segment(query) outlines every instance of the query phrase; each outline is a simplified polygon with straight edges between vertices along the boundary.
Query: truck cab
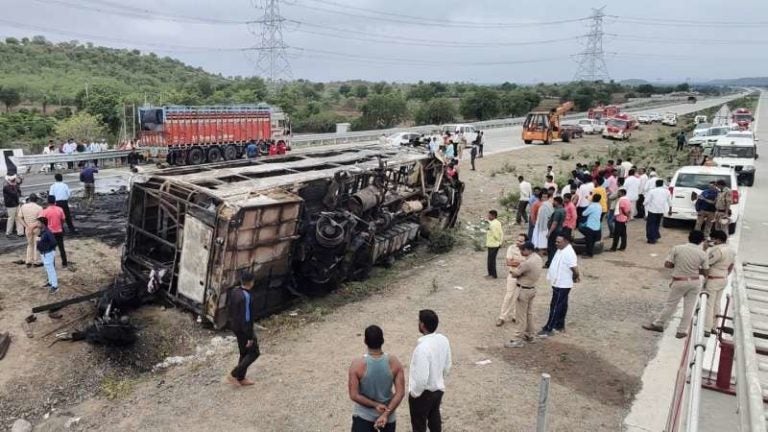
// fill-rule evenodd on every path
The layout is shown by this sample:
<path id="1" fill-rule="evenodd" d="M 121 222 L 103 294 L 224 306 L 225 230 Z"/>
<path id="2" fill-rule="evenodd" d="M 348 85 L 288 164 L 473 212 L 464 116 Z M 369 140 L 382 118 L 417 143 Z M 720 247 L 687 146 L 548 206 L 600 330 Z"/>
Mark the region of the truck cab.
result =
<path id="1" fill-rule="evenodd" d="M 747 130 L 751 127 L 751 123 L 755 120 L 752 114 L 747 108 L 737 108 L 732 114 L 732 128 L 738 130 Z"/>
<path id="2" fill-rule="evenodd" d="M 756 160 L 758 157 L 755 140 L 751 133 L 747 134 L 743 133 L 732 133 L 718 139 L 712 150 L 712 155 L 714 163 L 718 166 L 734 169 L 739 184 L 743 184 L 747 186 L 752 186 L 754 182 L 756 167 Z"/>

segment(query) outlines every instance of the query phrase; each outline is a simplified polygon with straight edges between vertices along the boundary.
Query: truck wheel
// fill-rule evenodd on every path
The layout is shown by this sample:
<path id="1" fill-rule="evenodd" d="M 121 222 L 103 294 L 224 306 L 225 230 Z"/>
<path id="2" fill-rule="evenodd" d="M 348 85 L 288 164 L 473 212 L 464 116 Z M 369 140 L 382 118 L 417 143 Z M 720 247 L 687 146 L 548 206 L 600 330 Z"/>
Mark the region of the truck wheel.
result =
<path id="1" fill-rule="evenodd" d="M 220 148 L 215 146 L 210 148 L 209 148 L 207 152 L 207 161 L 212 163 L 215 162 L 219 162 L 222 158 L 222 153 Z"/>
<path id="2" fill-rule="evenodd" d="M 524 140 L 524 143 L 527 144 L 531 144 L 532 142 L 532 140 Z"/>
<path id="3" fill-rule="evenodd" d="M 563 133 L 561 137 L 563 142 L 565 143 L 569 143 L 571 139 L 571 138 L 570 134 L 566 132 L 567 133 Z"/>
<path id="4" fill-rule="evenodd" d="M 730 223 L 728 229 L 728 234 L 731 235 L 735 234 L 736 230 L 736 223 Z"/>
<path id="5" fill-rule="evenodd" d="M 754 175 L 752 175 L 747 178 L 744 183 L 746 187 L 747 186 L 752 187 L 754 183 Z"/>
<path id="6" fill-rule="evenodd" d="M 196 165 L 204 163 L 205 159 L 205 155 L 202 149 L 198 147 L 196 147 L 189 150 L 187 157 L 187 163 L 190 165 Z"/>
<path id="7" fill-rule="evenodd" d="M 223 155 L 225 160 L 232 160 L 237 159 L 238 154 L 238 150 L 236 146 L 231 144 L 227 145 L 224 149 Z"/>

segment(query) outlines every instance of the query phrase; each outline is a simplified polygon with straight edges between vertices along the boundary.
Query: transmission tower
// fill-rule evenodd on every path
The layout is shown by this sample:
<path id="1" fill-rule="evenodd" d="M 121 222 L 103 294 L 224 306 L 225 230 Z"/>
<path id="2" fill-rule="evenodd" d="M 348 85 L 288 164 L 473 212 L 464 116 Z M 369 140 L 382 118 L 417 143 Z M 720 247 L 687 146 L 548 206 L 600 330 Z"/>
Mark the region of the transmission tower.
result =
<path id="1" fill-rule="evenodd" d="M 583 50 L 577 56 L 578 68 L 573 81 L 596 81 L 601 80 L 606 81 L 610 80 L 604 57 L 603 42 L 604 31 L 603 30 L 603 23 L 604 15 L 603 10 L 605 6 L 598 9 L 593 9 L 593 13 L 590 21 L 590 30 L 587 36 L 586 44 Z"/>
<path id="2" fill-rule="evenodd" d="M 283 39 L 283 28 L 285 20 L 280 13 L 279 0 L 260 0 L 260 2 L 253 1 L 254 6 L 265 9 L 262 19 L 254 22 L 252 32 L 258 36 L 260 40 L 258 48 L 258 57 L 256 61 L 256 67 L 259 74 L 267 79 L 268 83 L 275 84 L 282 80 L 292 79 L 292 73 L 287 54 L 287 46 Z"/>

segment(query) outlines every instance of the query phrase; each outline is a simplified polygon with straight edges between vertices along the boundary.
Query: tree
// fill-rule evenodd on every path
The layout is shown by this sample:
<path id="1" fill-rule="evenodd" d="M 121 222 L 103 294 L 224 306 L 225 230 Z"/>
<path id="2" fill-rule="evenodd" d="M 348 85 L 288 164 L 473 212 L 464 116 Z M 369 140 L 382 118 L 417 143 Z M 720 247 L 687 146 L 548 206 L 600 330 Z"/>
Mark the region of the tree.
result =
<path id="1" fill-rule="evenodd" d="M 424 104 L 416 111 L 414 119 L 418 125 L 435 124 L 437 125 L 454 122 L 457 114 L 457 109 L 453 102 L 446 98 L 435 98 Z"/>
<path id="2" fill-rule="evenodd" d="M 97 116 L 85 112 L 81 112 L 76 115 L 58 122 L 55 129 L 57 136 L 61 138 L 73 138 L 78 141 L 92 141 L 104 137 L 107 131 L 105 126 Z"/>
<path id="3" fill-rule="evenodd" d="M 683 92 L 687 92 L 691 90 L 690 85 L 687 83 L 682 83 L 675 87 L 675 91 Z"/>
<path id="4" fill-rule="evenodd" d="M 359 121 L 361 127 L 378 129 L 379 128 L 387 128 L 396 126 L 396 125 L 407 118 L 407 104 L 404 98 L 397 94 L 391 94 L 381 95 L 372 95 L 362 107 L 362 115 Z"/>
<path id="5" fill-rule="evenodd" d="M 20 104 L 21 100 L 20 92 L 16 89 L 11 87 L 0 87 L 0 101 L 5 105 L 6 109 L 6 113 L 10 112 L 11 108 Z"/>
<path id="6" fill-rule="evenodd" d="M 369 92 L 368 87 L 362 84 L 355 87 L 355 96 L 362 99 L 367 97 Z"/>
<path id="7" fill-rule="evenodd" d="M 649 97 L 653 94 L 654 94 L 656 90 L 654 86 L 650 84 L 644 84 L 637 86 L 636 91 L 636 92 L 640 94 L 644 97 Z"/>
<path id="8" fill-rule="evenodd" d="M 121 110 L 122 102 L 121 96 L 117 90 L 113 88 L 105 86 L 93 86 L 87 91 L 81 90 L 76 97 L 76 105 L 78 109 L 83 110 L 97 117 L 101 123 L 105 125 L 112 134 L 117 134 L 121 128 L 122 122 Z"/>
<path id="9" fill-rule="evenodd" d="M 497 92 L 485 87 L 481 87 L 472 92 L 462 100 L 460 106 L 460 112 L 464 118 L 469 119 L 485 120 L 494 118 L 498 116 L 501 110 L 500 96 Z"/>
<path id="10" fill-rule="evenodd" d="M 372 85 L 372 89 L 375 94 L 379 94 L 379 95 L 383 94 L 388 93 L 391 91 L 391 87 L 385 82 L 377 82 Z"/>
<path id="11" fill-rule="evenodd" d="M 342 84 L 339 88 L 338 90 L 339 94 L 343 95 L 343 96 L 347 97 L 351 94 L 352 90 L 351 86 L 350 86 L 346 84 Z"/>

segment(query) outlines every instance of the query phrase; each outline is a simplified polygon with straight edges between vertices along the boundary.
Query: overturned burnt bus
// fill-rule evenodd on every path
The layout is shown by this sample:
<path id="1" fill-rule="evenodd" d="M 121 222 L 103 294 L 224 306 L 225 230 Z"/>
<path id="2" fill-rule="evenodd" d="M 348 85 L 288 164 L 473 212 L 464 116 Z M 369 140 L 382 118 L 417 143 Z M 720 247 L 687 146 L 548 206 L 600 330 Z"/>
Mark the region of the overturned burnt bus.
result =
<path id="1" fill-rule="evenodd" d="M 254 293 L 259 315 L 266 316 L 283 308 L 298 294 L 319 294 L 333 289 L 343 281 L 365 279 L 375 264 L 389 262 L 421 235 L 428 236 L 430 231 L 453 226 L 457 220 L 463 189 L 463 184 L 446 177 L 443 161 L 418 150 L 380 145 L 351 147 L 343 146 L 294 152 L 290 155 L 252 160 L 240 160 L 190 167 L 178 167 L 137 175 L 131 187 L 126 241 L 122 266 L 127 277 L 144 283 L 149 289 L 195 312 L 218 328 L 225 326 L 227 291 L 237 285 L 240 272 L 249 271 L 256 275 L 257 283 Z"/>

